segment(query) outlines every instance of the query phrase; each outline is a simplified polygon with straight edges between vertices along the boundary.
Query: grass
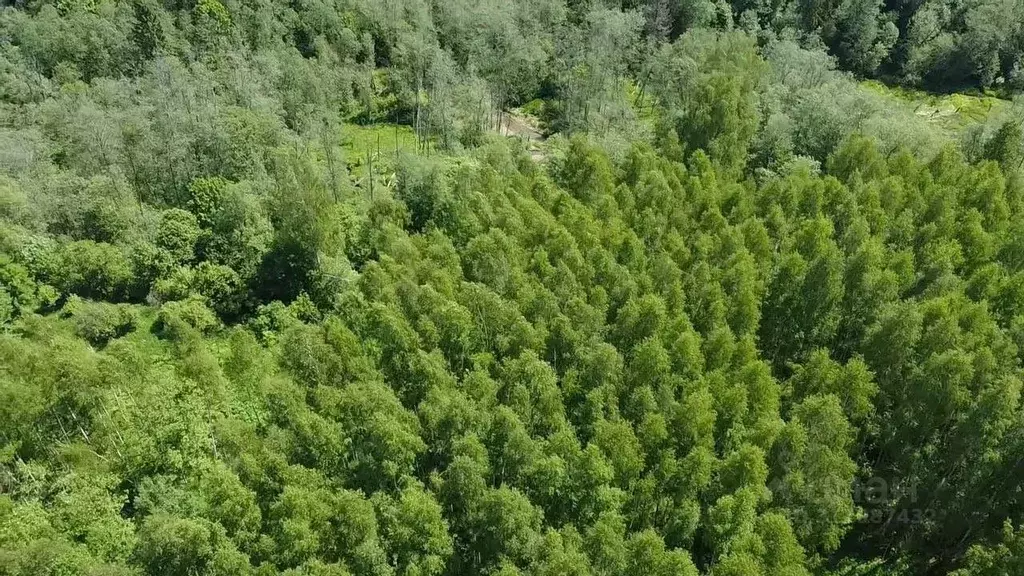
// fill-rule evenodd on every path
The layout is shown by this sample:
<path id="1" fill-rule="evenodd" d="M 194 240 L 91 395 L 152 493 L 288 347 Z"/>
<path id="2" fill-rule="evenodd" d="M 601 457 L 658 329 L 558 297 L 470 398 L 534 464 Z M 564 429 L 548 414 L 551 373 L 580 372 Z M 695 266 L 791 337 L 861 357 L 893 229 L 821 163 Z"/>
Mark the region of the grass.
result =
<path id="1" fill-rule="evenodd" d="M 974 95 L 961 93 L 947 94 L 934 94 L 918 90 L 886 85 L 876 80 L 869 80 L 860 83 L 866 88 L 885 97 L 896 99 L 910 105 L 916 114 L 923 117 L 928 121 L 951 133 L 956 134 L 974 124 L 982 122 L 992 114 L 1000 112 L 1003 108 L 1010 105 L 1009 101 L 987 94 Z"/>
<path id="2" fill-rule="evenodd" d="M 471 157 L 437 149 L 433 142 L 426 151 L 418 147 L 415 132 L 411 126 L 392 123 L 379 123 L 371 125 L 346 123 L 342 125 L 340 137 L 340 153 L 347 167 L 353 184 L 365 193 L 369 193 L 369 162 L 372 158 L 374 188 L 381 191 L 393 189 L 396 184 L 397 157 L 408 154 L 432 156 L 442 158 L 451 167 L 474 161 Z"/>
<path id="3" fill-rule="evenodd" d="M 369 125 L 347 124 L 343 125 L 341 137 L 343 154 L 351 174 L 357 180 L 365 177 L 368 171 L 368 159 L 372 157 L 374 164 L 374 171 L 380 173 L 393 172 L 396 153 L 417 151 L 416 135 L 410 126 L 386 123 L 382 124 Z"/>

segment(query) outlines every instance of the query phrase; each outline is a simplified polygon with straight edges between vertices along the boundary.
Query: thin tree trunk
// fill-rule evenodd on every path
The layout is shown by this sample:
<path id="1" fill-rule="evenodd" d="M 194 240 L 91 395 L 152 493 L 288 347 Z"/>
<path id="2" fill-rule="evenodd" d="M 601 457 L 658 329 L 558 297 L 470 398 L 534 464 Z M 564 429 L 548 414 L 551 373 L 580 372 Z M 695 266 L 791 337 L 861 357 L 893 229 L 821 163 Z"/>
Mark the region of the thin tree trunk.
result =
<path id="1" fill-rule="evenodd" d="M 331 145 L 329 127 L 325 126 L 323 129 L 322 140 L 322 145 L 324 146 L 325 158 L 327 162 L 329 171 L 331 178 L 332 194 L 336 203 L 338 200 L 338 193 L 339 189 L 333 150 Z"/>
<path id="2" fill-rule="evenodd" d="M 414 128 L 417 140 L 417 146 L 419 146 L 420 134 L 420 95 L 422 80 L 421 73 L 417 72 L 416 93 L 415 97 L 416 101 Z"/>
<path id="3" fill-rule="evenodd" d="M 369 189 L 370 199 L 372 204 L 374 198 L 374 183 L 373 160 L 373 154 L 368 152 L 367 155 L 368 171 Z"/>

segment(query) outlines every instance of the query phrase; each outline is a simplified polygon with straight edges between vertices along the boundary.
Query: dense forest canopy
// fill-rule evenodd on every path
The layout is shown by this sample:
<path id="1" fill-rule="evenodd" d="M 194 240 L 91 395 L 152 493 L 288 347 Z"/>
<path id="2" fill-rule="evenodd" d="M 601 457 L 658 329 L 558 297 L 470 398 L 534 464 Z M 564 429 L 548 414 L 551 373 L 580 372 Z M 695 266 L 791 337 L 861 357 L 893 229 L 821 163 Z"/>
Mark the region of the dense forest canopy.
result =
<path id="1" fill-rule="evenodd" d="M 1024 407 L 1020 395 L 1024 350 L 1024 106 L 1009 104 L 957 131 L 856 81 L 870 76 L 938 90 L 995 87 L 1008 97 L 1023 84 L 1024 5 L 1016 1 L 842 2 L 498 0 L 46 0 L 0 7 L 0 575 L 595 576 L 1007 575 L 1024 573 Z"/>

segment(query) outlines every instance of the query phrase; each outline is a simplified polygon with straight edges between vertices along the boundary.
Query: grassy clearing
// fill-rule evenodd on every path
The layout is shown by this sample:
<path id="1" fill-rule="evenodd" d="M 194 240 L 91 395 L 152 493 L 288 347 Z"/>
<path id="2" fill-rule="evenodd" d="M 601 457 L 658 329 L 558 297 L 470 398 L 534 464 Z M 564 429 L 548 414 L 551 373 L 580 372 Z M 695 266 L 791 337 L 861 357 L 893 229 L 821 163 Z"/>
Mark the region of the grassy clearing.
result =
<path id="1" fill-rule="evenodd" d="M 442 158 L 445 163 L 451 167 L 476 162 L 472 157 L 437 149 L 433 142 L 426 151 L 419 147 L 414 130 L 410 126 L 391 123 L 380 123 L 372 125 L 345 123 L 341 129 L 339 150 L 347 168 L 353 184 L 365 193 L 371 192 L 370 183 L 368 179 L 370 164 L 372 159 L 374 190 L 393 190 L 396 184 L 397 159 L 406 154 L 432 156 Z"/>
<path id="2" fill-rule="evenodd" d="M 386 123 L 371 125 L 345 124 L 342 129 L 341 138 L 343 154 L 351 174 L 357 179 L 364 178 L 368 171 L 368 160 L 372 157 L 374 165 L 374 171 L 378 173 L 393 172 L 396 153 L 417 151 L 416 135 L 410 126 Z"/>
<path id="3" fill-rule="evenodd" d="M 883 96 L 902 101 L 912 106 L 914 113 L 924 118 L 928 121 L 953 134 L 959 133 L 973 124 L 982 122 L 991 115 L 999 112 L 1010 105 L 1009 101 L 991 95 L 953 94 L 936 94 L 899 87 L 889 86 L 875 80 L 868 80 L 861 83 L 865 87 Z"/>

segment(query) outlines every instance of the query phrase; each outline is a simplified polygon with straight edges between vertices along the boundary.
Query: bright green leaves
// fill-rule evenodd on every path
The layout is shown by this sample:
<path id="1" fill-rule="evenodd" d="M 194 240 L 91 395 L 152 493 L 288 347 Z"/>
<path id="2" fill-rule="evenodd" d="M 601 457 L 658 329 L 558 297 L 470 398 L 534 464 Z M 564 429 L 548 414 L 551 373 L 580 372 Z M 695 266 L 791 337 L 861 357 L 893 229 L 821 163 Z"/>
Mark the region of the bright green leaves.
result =
<path id="1" fill-rule="evenodd" d="M 399 576 L 436 576 L 443 572 L 453 551 L 451 537 L 448 532 L 448 525 L 442 515 L 442 509 L 432 495 L 421 487 L 413 484 L 403 489 L 397 500 L 383 495 L 377 504 L 382 536 L 386 543 L 386 547 Z"/>
<path id="2" fill-rule="evenodd" d="M 83 297 L 120 301 L 130 298 L 135 288 L 136 276 L 131 263 L 122 250 L 112 245 L 85 240 L 68 243 L 56 248 L 51 257 L 47 259 L 41 270 L 41 276 L 63 294 L 77 294 Z"/>
<path id="3" fill-rule="evenodd" d="M 271 509 L 271 517 L 276 526 L 274 536 L 277 549 L 277 564 L 296 566 L 319 560 L 330 563 L 344 563 L 357 572 L 382 576 L 392 574 L 379 538 L 378 525 L 373 505 L 359 493 L 346 490 L 334 490 L 312 470 L 293 470 L 293 485 L 287 486 Z"/>
<path id="4" fill-rule="evenodd" d="M 171 263 L 178 265 L 190 263 L 194 256 L 196 244 L 200 236 L 199 222 L 194 214 L 180 209 L 172 209 L 166 211 L 162 214 L 156 241 L 157 246 L 166 251 Z"/>
<path id="5" fill-rule="evenodd" d="M 120 562 L 126 560 L 133 548 L 136 538 L 134 528 L 129 521 L 121 517 L 120 511 L 126 500 L 125 495 L 119 492 L 115 486 L 116 478 L 109 476 L 80 476 L 72 474 L 61 479 L 58 483 L 60 490 L 51 509 L 51 521 L 56 529 L 73 540 L 84 542 L 91 553 L 107 562 Z"/>
<path id="6" fill-rule="evenodd" d="M 101 347 L 114 338 L 121 337 L 131 332 L 136 328 L 138 311 L 127 305 L 84 301 L 73 295 L 62 309 L 62 315 L 70 316 L 75 326 L 76 333 L 94 346 Z"/>
<path id="7" fill-rule="evenodd" d="M 655 74 L 658 81 L 654 84 L 668 111 L 668 121 L 689 151 L 704 150 L 727 171 L 740 171 L 746 163 L 747 151 L 757 130 L 758 118 L 755 90 L 765 70 L 763 61 L 759 59 L 749 37 L 738 33 L 715 35 L 697 31 L 688 34 L 666 51 Z"/>
<path id="8" fill-rule="evenodd" d="M 150 575 L 165 576 L 184 573 L 193 573 L 214 576 L 226 576 L 230 574 L 246 574 L 250 569 L 246 557 L 230 544 L 219 525 L 200 519 L 184 519 L 162 514 L 157 514 L 148 518 L 139 529 L 139 544 L 136 554 L 139 562 Z"/>
<path id="9" fill-rule="evenodd" d="M 619 486 L 626 489 L 638 478 L 644 467 L 643 453 L 638 440 L 628 422 L 621 421 L 617 422 L 599 421 L 595 427 L 593 441 L 602 451 L 615 471 L 616 481 Z"/>
<path id="10" fill-rule="evenodd" d="M 994 576 L 998 574 L 1009 574 L 1018 572 L 1024 568 L 1024 547 L 1020 529 L 1015 527 L 1008 519 L 1002 529 L 1001 540 L 990 545 L 982 544 L 973 546 L 967 551 L 964 561 L 964 567 L 952 573 L 956 576 Z"/>
<path id="11" fill-rule="evenodd" d="M 0 49 L 0 77 L 30 79 L 0 93 L 16 122 L 1 129 L 0 249 L 0 473 L 0 571 L 20 573 L 237 574 L 436 576 L 460 574 L 798 576 L 822 569 L 837 550 L 896 550 L 919 562 L 951 566 L 970 543 L 992 542 L 998 521 L 1018 514 L 1014 468 L 1020 459 L 1020 344 L 1024 342 L 1024 259 L 1013 125 L 1006 124 L 974 151 L 992 160 L 975 166 L 950 147 L 927 163 L 898 147 L 902 116 L 883 116 L 820 56 L 779 37 L 767 5 L 744 6 L 743 24 L 760 34 L 690 32 L 670 46 L 655 45 L 697 23 L 729 25 L 729 6 L 696 1 L 623 12 L 582 2 L 365 2 L 345 8 L 314 0 L 285 8 L 207 1 L 178 8 L 138 2 L 5 10 L 0 25 L 14 39 Z M 887 17 L 870 1 L 802 6 L 846 63 L 868 73 L 891 46 Z M 530 107 L 576 135 L 548 140 L 532 157 L 480 132 L 542 88 L 547 101 Z M 1010 570 L 1016 542 L 967 553 L 970 566 Z M 414 123 L 419 155 L 409 149 L 409 128 L 362 127 L 343 124 L 356 111 L 364 119 Z M 924 522 L 855 523 L 871 514 L 942 511 Z M 863 503 L 856 487 L 882 478 L 891 491 L 883 503 Z M 653 45 L 637 44 L 644 14 Z M 460 138 L 486 146 L 459 155 Z M 640 141 L 657 125 L 659 149 Z M 77 39 L 89 39 L 80 55 L 66 50 Z"/>
<path id="12" fill-rule="evenodd" d="M 870 370 L 861 358 L 853 358 L 845 365 L 841 365 L 830 358 L 826 351 L 819 349 L 812 353 L 805 364 L 796 367 L 794 374 L 787 384 L 795 401 L 798 402 L 809 396 L 817 394 L 830 394 L 839 398 L 846 417 L 853 423 L 861 423 L 874 411 L 873 400 L 878 391 Z"/>
<path id="13" fill-rule="evenodd" d="M 773 450 L 775 500 L 782 506 L 789 509 L 795 534 L 809 550 L 829 553 L 839 546 L 840 540 L 855 518 L 855 510 L 851 490 L 857 466 L 847 453 L 854 439 L 854 430 L 847 421 L 837 397 L 816 395 L 806 398 L 793 407 L 790 421 L 784 429 Z"/>
<path id="14" fill-rule="evenodd" d="M 578 199 L 585 203 L 594 203 L 606 196 L 611 194 L 614 187 L 612 176 L 612 168 L 603 153 L 588 143 L 585 139 L 577 137 L 572 140 L 564 158 L 553 170 L 553 175 L 556 181 Z"/>
<path id="15" fill-rule="evenodd" d="M 761 345 L 767 358 L 778 366 L 783 366 L 788 362 L 799 361 L 814 348 L 828 344 L 834 336 L 840 322 L 840 307 L 844 293 L 842 256 L 831 237 L 831 224 L 825 220 L 807 222 L 797 238 L 797 250 L 784 257 L 768 286 L 760 332 Z"/>
<path id="16" fill-rule="evenodd" d="M 714 565 L 711 572 L 715 576 L 749 576 L 777 574 L 788 576 L 805 576 L 809 573 L 804 566 L 805 562 L 804 552 L 794 536 L 792 528 L 785 517 L 777 513 L 768 513 L 758 517 L 750 526 L 750 530 L 742 533 L 742 537 L 736 539 L 729 552 Z"/>
<path id="17" fill-rule="evenodd" d="M 390 388 L 378 382 L 352 383 L 339 391 L 329 393 L 330 401 L 326 411 L 337 419 L 347 439 L 348 451 L 346 460 L 355 484 L 371 492 L 381 488 L 394 487 L 400 477 L 411 473 L 415 457 L 426 448 L 419 434 L 419 424 L 414 414 L 405 409 Z"/>

